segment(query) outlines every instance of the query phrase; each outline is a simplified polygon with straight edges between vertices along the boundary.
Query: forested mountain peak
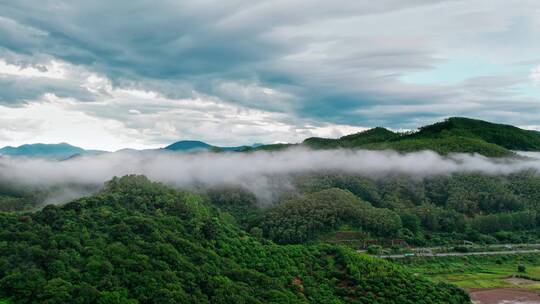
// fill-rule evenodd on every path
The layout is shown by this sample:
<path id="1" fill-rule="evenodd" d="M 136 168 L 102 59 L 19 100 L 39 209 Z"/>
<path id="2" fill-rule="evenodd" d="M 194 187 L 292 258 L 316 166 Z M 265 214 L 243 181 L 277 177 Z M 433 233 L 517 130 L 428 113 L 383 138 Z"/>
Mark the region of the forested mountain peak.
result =
<path id="1" fill-rule="evenodd" d="M 410 152 L 422 150 L 432 150 L 441 154 L 456 153 L 476 153 L 492 157 L 513 156 L 512 150 L 531 151 L 540 151 L 540 131 L 524 130 L 514 126 L 492 123 L 480 120 L 460 117 L 451 117 L 441 122 L 421 127 L 416 132 L 400 133 L 379 127 L 334 139 L 313 137 L 305 140 L 302 145 L 317 149 L 346 148 L 369 149 L 381 150 L 386 149 L 404 152 Z"/>
<path id="2" fill-rule="evenodd" d="M 340 137 L 340 139 L 345 140 L 351 140 L 361 138 L 366 138 L 370 137 L 373 138 L 378 137 L 384 139 L 388 139 L 397 137 L 399 134 L 383 127 L 376 127 L 364 131 Z"/>
<path id="3" fill-rule="evenodd" d="M 410 135 L 411 138 L 424 138 L 450 136 L 458 136 L 476 138 L 481 139 L 489 143 L 498 145 L 507 149 L 513 150 L 534 151 L 540 150 L 540 132 L 532 130 L 526 130 L 510 125 L 493 123 L 481 120 L 459 117 L 452 117 L 440 122 L 422 127 L 417 132 Z"/>
<path id="4" fill-rule="evenodd" d="M 165 147 L 164 149 L 174 151 L 183 151 L 202 150 L 210 150 L 214 147 L 213 146 L 204 142 L 200 141 L 192 140 L 183 140 L 174 143 Z"/>
<path id="5" fill-rule="evenodd" d="M 337 139 L 332 139 L 316 137 L 312 137 L 304 140 L 302 144 L 312 148 L 329 148 L 342 147 L 351 148 L 358 147 L 362 145 L 372 143 L 383 142 L 396 139 L 400 137 L 400 134 L 394 132 L 382 127 L 378 127 L 370 129 L 364 131 L 344 136 Z"/>

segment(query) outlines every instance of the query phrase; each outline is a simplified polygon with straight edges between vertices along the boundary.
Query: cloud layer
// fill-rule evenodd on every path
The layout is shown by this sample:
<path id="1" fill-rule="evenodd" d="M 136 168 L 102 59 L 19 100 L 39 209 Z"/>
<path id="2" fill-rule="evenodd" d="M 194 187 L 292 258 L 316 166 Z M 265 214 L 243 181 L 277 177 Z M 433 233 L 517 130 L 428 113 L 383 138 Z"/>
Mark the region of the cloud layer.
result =
<path id="1" fill-rule="evenodd" d="M 340 135 L 351 129 L 381 125 L 397 128 L 411 128 L 449 116 L 470 116 L 524 126 L 537 126 L 540 100 L 536 67 L 540 64 L 540 4 L 534 0 L 519 1 L 519 5 L 502 0 L 440 1 L 415 0 L 351 1 L 225 1 L 103 1 L 22 0 L 0 2 L 0 110 L 6 117 L 22 108 L 30 112 L 34 104 L 48 104 L 57 109 L 56 115 L 21 123 L 1 124 L 0 140 L 8 144 L 18 144 L 24 141 L 74 141 L 77 135 L 61 139 L 46 132 L 47 126 L 74 114 L 117 127 L 88 129 L 71 122 L 69 129 L 92 134 L 88 140 L 78 139 L 87 148 L 107 148 L 96 139 L 104 137 L 123 145 L 151 147 L 179 139 L 194 138 L 208 140 L 215 144 L 237 145 L 252 142 L 298 141 L 307 135 Z M 28 125 L 40 126 L 28 133 Z"/>
<path id="2" fill-rule="evenodd" d="M 390 151 L 344 150 L 324 150 L 291 149 L 279 152 L 178 154 L 166 152 L 125 152 L 79 157 L 62 162 L 33 159 L 9 158 L 0 158 L 0 181 L 13 183 L 27 187 L 47 187 L 73 184 L 98 186 L 115 176 L 121 176 L 129 174 L 143 174 L 152 179 L 177 187 L 190 189 L 223 185 L 231 185 L 243 187 L 253 192 L 263 201 L 273 201 L 277 193 L 292 189 L 288 178 L 294 174 L 327 171 L 338 171 L 372 177 L 383 177 L 389 174 L 402 174 L 418 178 L 462 172 L 478 172 L 486 174 L 508 174 L 526 170 L 540 170 L 540 159 L 533 154 L 527 154 L 527 158 L 491 159 L 478 155 L 456 154 L 444 157 L 430 151 L 402 154 Z"/>

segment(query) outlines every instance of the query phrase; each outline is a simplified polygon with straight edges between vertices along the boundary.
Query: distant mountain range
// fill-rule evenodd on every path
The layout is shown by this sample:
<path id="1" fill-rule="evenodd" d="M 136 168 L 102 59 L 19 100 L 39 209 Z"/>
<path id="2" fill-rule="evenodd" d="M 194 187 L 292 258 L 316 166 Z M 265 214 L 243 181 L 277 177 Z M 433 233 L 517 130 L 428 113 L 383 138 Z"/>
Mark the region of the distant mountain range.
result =
<path id="1" fill-rule="evenodd" d="M 190 140 L 179 141 L 157 150 L 179 152 L 199 152 L 203 151 L 220 152 L 234 152 L 269 151 L 280 150 L 296 146 L 302 146 L 314 149 L 355 148 L 378 150 L 390 149 L 402 152 L 409 152 L 423 150 L 432 150 L 441 154 L 456 153 L 477 153 L 492 157 L 498 157 L 514 155 L 514 151 L 540 151 L 540 132 L 521 129 L 514 126 L 487 122 L 486 121 L 457 117 L 452 117 L 438 123 L 422 127 L 414 132 L 396 132 L 380 127 L 341 137 L 336 139 L 313 137 L 309 138 L 298 144 L 272 144 L 268 145 L 256 144 L 249 146 L 223 147 L 211 145 L 202 141 Z M 64 143 L 58 144 L 29 144 L 16 147 L 9 146 L 0 149 L 0 155 L 63 160 L 83 155 L 99 154 L 108 152 L 96 150 L 87 150 Z M 124 149 L 120 151 L 138 151 L 131 149 Z"/>
<path id="2" fill-rule="evenodd" d="M 27 144 L 16 147 L 8 146 L 0 149 L 0 155 L 4 155 L 26 157 L 36 158 L 57 159 L 62 159 L 71 157 L 75 155 L 91 154 L 95 154 L 104 153 L 104 151 L 94 150 L 88 150 L 65 143 L 53 144 L 47 144 L 38 143 L 34 144 Z"/>
<path id="3" fill-rule="evenodd" d="M 37 144 L 27 144 L 16 147 L 8 146 L 0 149 L 0 155 L 20 157 L 65 160 L 85 155 L 93 155 L 110 152 L 98 150 L 86 150 L 82 148 L 65 143 L 51 144 L 35 143 Z M 197 152 L 210 151 L 214 152 L 237 151 L 241 151 L 258 147 L 261 144 L 255 144 L 251 146 L 223 147 L 211 145 L 201 141 L 187 140 L 182 140 L 157 150 L 162 150 L 178 152 Z M 129 149 L 123 149 L 116 152 L 128 153 L 129 152 L 152 151 L 157 151 L 154 149 L 141 150 Z"/>

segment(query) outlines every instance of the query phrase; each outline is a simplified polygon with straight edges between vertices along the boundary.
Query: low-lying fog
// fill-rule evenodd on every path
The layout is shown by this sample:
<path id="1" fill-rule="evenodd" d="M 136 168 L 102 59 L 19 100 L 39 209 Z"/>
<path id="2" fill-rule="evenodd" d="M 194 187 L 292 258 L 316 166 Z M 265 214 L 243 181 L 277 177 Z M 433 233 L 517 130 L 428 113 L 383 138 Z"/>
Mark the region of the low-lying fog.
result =
<path id="1" fill-rule="evenodd" d="M 235 153 L 206 153 L 186 154 L 166 152 L 122 152 L 78 157 L 63 161 L 0 157 L 0 182 L 9 182 L 24 186 L 46 187 L 69 184 L 99 185 L 115 176 L 122 176 L 128 174 L 143 174 L 153 180 L 160 181 L 173 186 L 184 188 L 215 186 L 224 184 L 241 186 L 253 192 L 262 200 L 271 200 L 276 187 L 291 187 L 288 182 L 287 175 L 297 173 L 320 171 L 340 171 L 362 175 L 382 177 L 394 173 L 421 177 L 459 172 L 480 172 L 488 174 L 507 174 L 529 169 L 540 170 L 540 154 L 528 154 L 524 157 L 490 159 L 480 155 L 456 154 L 441 156 L 433 152 L 427 151 L 402 154 L 391 151 L 341 150 L 312 150 L 298 148 L 275 152 Z M 56 198 L 60 201 L 75 198 L 78 193 L 71 193 L 65 198 Z"/>

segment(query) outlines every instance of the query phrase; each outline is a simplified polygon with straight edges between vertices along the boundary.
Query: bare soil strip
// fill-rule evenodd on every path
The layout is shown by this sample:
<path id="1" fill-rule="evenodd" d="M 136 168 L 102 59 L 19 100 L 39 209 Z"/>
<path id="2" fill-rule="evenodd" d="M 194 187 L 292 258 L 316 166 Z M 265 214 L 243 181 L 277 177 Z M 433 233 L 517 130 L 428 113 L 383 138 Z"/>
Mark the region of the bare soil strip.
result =
<path id="1" fill-rule="evenodd" d="M 483 289 L 471 290 L 469 293 L 474 304 L 540 304 L 540 295 L 536 292 L 527 290 L 519 289 L 497 288 L 492 289 Z"/>

